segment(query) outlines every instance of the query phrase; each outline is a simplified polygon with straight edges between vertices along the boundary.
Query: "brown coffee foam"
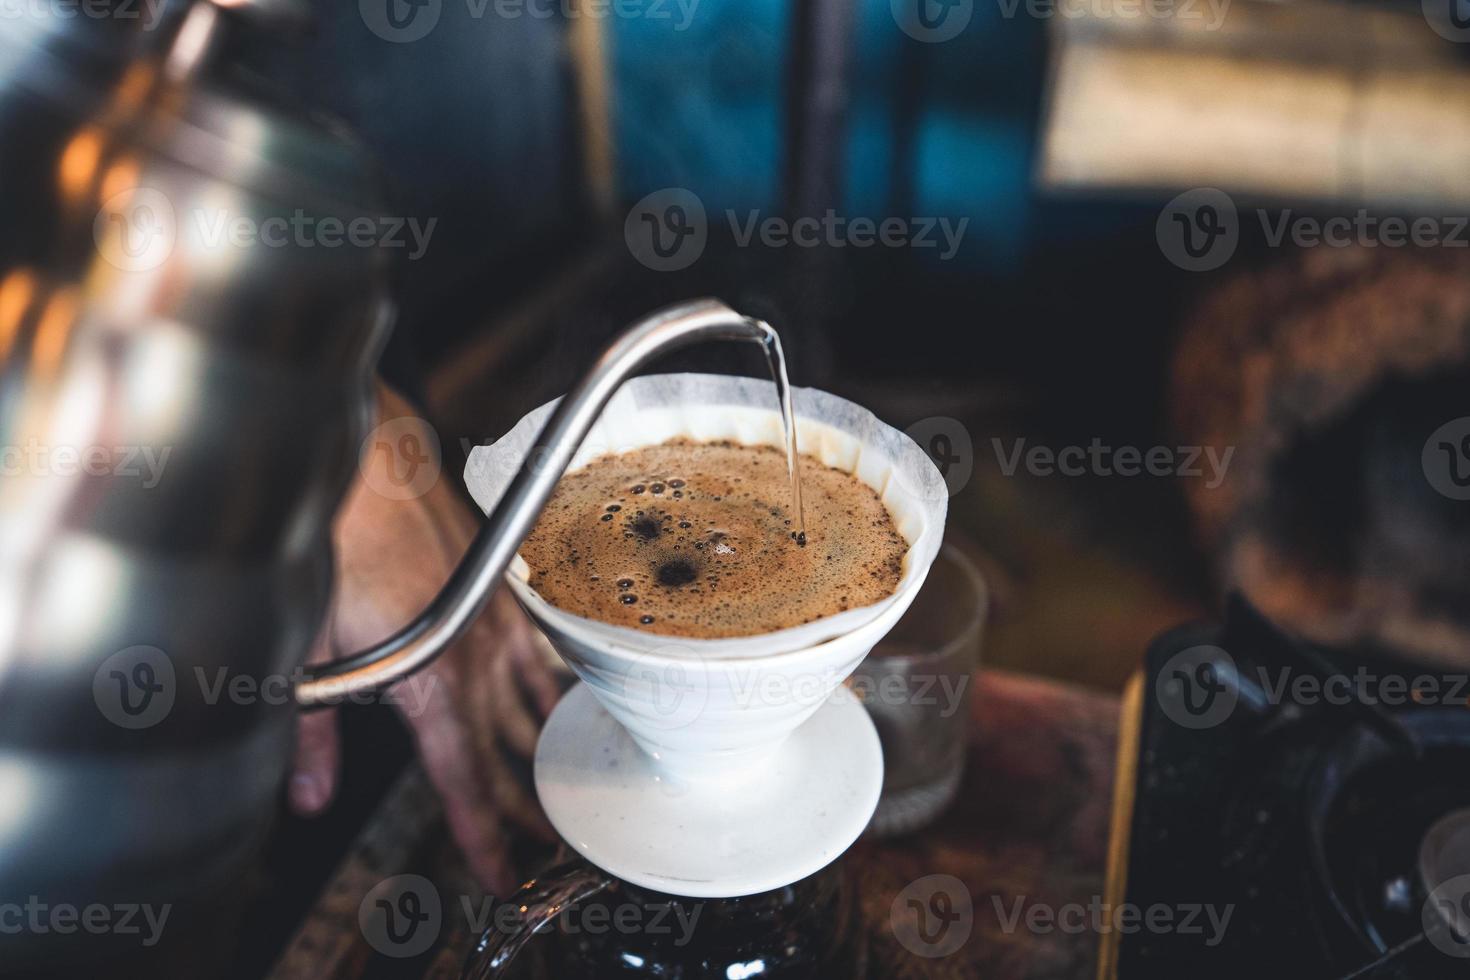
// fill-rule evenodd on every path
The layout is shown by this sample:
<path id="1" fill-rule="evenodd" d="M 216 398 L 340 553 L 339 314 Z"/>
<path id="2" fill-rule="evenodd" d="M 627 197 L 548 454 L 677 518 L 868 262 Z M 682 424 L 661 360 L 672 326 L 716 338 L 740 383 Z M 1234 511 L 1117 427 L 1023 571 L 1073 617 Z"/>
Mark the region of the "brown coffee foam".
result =
<path id="1" fill-rule="evenodd" d="M 564 476 L 520 552 L 530 569 L 529 584 L 551 603 L 575 615 L 658 634 L 702 638 L 749 636 L 795 626 L 884 599 L 897 589 L 907 545 L 877 494 L 854 476 L 800 455 L 807 545 L 796 545 L 785 454 L 776 448 L 679 439 L 617 455 L 603 456 Z"/>

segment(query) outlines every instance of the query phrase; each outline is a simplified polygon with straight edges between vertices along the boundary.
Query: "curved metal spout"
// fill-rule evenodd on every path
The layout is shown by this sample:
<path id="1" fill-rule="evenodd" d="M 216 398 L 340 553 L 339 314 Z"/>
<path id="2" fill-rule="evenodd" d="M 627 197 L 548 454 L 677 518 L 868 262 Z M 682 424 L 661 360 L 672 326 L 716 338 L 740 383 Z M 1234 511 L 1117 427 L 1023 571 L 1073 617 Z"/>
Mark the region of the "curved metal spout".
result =
<path id="1" fill-rule="evenodd" d="M 482 609 L 602 409 L 623 381 L 657 355 L 707 340 L 746 340 L 779 347 L 779 338 L 766 323 L 740 315 L 718 300 L 706 299 L 667 308 L 638 322 L 608 347 L 585 378 L 562 401 L 546 425 L 528 459 L 540 460 L 539 464 L 523 466 L 473 540 L 470 547 L 439 594 L 412 623 L 379 644 L 336 661 L 306 668 L 306 679 L 296 687 L 296 702 L 303 707 L 318 707 L 391 683 L 426 665 L 464 633 Z"/>

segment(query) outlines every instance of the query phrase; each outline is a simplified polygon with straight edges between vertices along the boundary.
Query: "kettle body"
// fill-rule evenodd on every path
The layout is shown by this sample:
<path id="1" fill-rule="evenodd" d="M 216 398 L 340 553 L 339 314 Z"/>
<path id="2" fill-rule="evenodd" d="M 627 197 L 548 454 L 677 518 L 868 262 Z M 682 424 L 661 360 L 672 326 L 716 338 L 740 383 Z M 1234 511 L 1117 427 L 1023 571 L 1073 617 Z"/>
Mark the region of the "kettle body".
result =
<path id="1" fill-rule="evenodd" d="M 46 249 L 37 261 L 0 270 L 0 897 L 35 897 L 47 905 L 163 905 L 209 892 L 236 877 L 268 828 L 290 757 L 299 668 L 325 615 L 331 589 L 330 523 L 352 477 L 371 415 L 371 374 L 391 321 L 381 250 L 321 233 L 377 215 L 370 174 L 357 148 L 318 123 L 247 99 L 177 59 L 207 47 L 225 12 L 200 4 L 167 46 L 122 66 L 55 145 L 46 187 L 5 189 L 46 200 Z M 26 934 L 6 940 L 8 965 L 86 947 L 77 936 Z M 54 61 L 17 85 L 66 73 L 55 52 L 29 50 L 32 62 Z M 44 101 L 52 92 L 39 83 L 25 97 Z"/>

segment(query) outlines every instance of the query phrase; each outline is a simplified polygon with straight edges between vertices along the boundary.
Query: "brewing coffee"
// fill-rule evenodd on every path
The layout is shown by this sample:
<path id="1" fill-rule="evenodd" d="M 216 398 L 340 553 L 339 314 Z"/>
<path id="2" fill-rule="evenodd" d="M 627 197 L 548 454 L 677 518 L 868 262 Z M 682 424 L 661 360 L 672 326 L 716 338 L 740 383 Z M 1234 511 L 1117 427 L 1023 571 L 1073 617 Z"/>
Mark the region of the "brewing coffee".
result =
<path id="1" fill-rule="evenodd" d="M 806 525 L 806 545 L 795 540 L 786 454 L 774 447 L 679 440 L 599 458 L 563 478 L 520 552 L 530 568 L 529 584 L 550 602 L 572 614 L 661 634 L 705 638 L 752 635 L 794 626 L 879 601 L 896 591 L 907 546 L 877 493 L 852 475 L 805 455 L 798 456 Z"/>

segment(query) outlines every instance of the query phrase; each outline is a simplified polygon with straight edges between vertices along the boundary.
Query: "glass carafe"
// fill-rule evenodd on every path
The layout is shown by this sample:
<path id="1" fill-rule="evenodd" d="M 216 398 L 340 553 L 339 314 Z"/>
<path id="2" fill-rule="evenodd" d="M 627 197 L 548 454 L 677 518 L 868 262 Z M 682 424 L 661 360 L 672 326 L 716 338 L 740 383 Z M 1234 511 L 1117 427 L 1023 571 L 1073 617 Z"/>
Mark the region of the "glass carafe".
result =
<path id="1" fill-rule="evenodd" d="M 463 975 L 466 980 L 540 976 L 571 980 L 612 977 L 656 977 L 671 980 L 748 977 L 812 980 L 861 980 L 866 976 L 867 948 L 855 894 L 848 884 L 848 873 L 840 860 L 804 879 L 773 891 L 733 898 L 689 898 L 660 893 L 621 881 L 578 857 L 547 871 L 494 908 L 486 931 L 468 958 Z M 540 943 L 527 944 L 536 934 L 546 936 Z"/>

